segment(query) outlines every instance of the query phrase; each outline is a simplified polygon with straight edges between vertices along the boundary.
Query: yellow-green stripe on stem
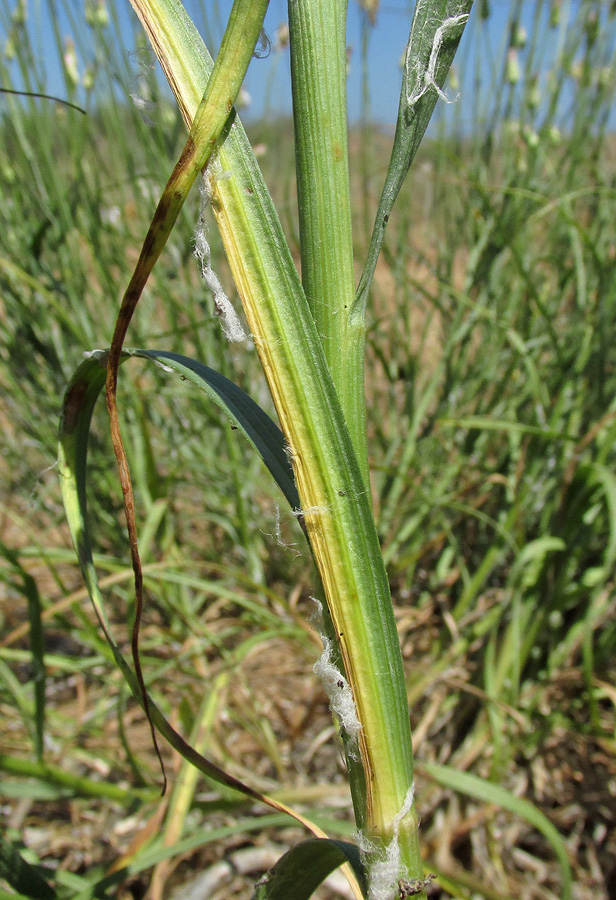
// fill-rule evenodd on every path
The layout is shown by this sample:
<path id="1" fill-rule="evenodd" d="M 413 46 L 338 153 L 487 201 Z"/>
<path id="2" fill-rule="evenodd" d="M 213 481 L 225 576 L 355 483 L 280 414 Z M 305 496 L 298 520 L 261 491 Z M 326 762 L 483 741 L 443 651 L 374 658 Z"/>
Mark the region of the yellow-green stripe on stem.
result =
<path id="1" fill-rule="evenodd" d="M 357 815 L 369 836 L 388 843 L 394 834 L 394 824 L 412 784 L 412 749 L 402 661 L 387 579 L 365 483 L 318 334 L 279 221 L 243 130 L 236 120 L 220 150 L 220 165 L 233 176 L 212 183 L 212 204 L 242 302 L 290 448 L 306 524 L 362 728 L 360 749 L 365 776 L 366 809 Z M 209 73 L 208 56 L 183 8 L 173 0 L 142 0 L 138 10 L 171 82 L 188 123 L 197 108 Z M 420 877 L 422 869 L 417 841 L 415 816 L 412 810 L 400 824 L 401 863 L 406 866 L 410 877 Z"/>

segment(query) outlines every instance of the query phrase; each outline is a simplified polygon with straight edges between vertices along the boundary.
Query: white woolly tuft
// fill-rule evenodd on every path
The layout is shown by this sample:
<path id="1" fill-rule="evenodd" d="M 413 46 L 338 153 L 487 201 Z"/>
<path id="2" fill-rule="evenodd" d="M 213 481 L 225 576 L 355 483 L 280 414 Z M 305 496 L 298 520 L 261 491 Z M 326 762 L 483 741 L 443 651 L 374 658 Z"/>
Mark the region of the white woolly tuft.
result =
<path id="1" fill-rule="evenodd" d="M 233 173 L 229 170 L 223 170 L 218 155 L 215 155 L 210 161 L 208 169 L 211 179 L 216 182 L 229 180 L 233 177 Z"/>
<path id="2" fill-rule="evenodd" d="M 311 598 L 316 605 L 315 611 L 309 620 L 318 632 L 322 640 L 324 649 L 322 654 L 313 667 L 313 671 L 321 679 L 330 703 L 330 708 L 339 721 L 341 727 L 348 736 L 347 751 L 352 754 L 353 744 L 357 744 L 358 737 L 362 727 L 358 717 L 351 687 L 345 677 L 332 662 L 333 651 L 332 642 L 324 633 L 322 605 L 316 598 Z"/>
<path id="3" fill-rule="evenodd" d="M 154 122 L 144 113 L 154 110 L 156 105 L 149 95 L 150 91 L 149 84 L 151 71 L 155 69 L 156 59 L 154 51 L 148 48 L 143 47 L 128 53 L 131 60 L 131 67 L 136 64 L 136 69 L 131 80 L 132 91 L 127 92 L 136 109 L 140 111 L 142 120 L 149 126 L 153 126 Z"/>
<path id="4" fill-rule="evenodd" d="M 450 100 L 436 82 L 436 70 L 438 62 L 438 58 L 446 32 L 452 28 L 464 24 L 469 18 L 469 14 L 462 14 L 446 19 L 436 30 L 427 68 L 422 76 L 417 58 L 411 58 L 411 48 L 409 43 L 404 64 L 405 71 L 408 79 L 412 80 L 411 71 L 413 67 L 416 82 L 412 93 L 406 95 L 407 105 L 412 106 L 427 92 L 430 87 L 434 88 L 440 98 L 447 103 L 453 103 L 458 97 Z"/>
<path id="5" fill-rule="evenodd" d="M 275 503 L 275 536 L 276 544 L 280 546 L 284 546 L 284 543 L 282 539 L 281 521 L 280 512 L 280 507 L 278 503 Z"/>
<path id="6" fill-rule="evenodd" d="M 302 555 L 294 549 L 297 545 L 294 543 L 287 543 L 283 538 L 282 531 L 280 505 L 276 502 L 275 507 L 274 532 L 273 536 L 277 545 L 286 550 L 290 550 L 297 557 Z"/>
<path id="7" fill-rule="evenodd" d="M 241 342 L 248 339 L 236 312 L 211 265 L 211 251 L 206 237 L 205 226 L 205 210 L 211 198 L 210 189 L 205 176 L 200 183 L 201 201 L 198 224 L 195 233 L 195 245 L 194 254 L 200 265 L 202 277 L 213 295 L 215 307 L 220 319 L 223 331 L 228 340 L 232 342 Z"/>
<path id="8" fill-rule="evenodd" d="M 317 505 L 315 506 L 309 507 L 302 509 L 293 510 L 292 515 L 298 518 L 303 517 L 323 515 L 329 513 L 329 508 L 324 505 L 321 506 Z"/>
<path id="9" fill-rule="evenodd" d="M 413 783 L 407 793 L 403 804 L 393 821 L 393 836 L 384 853 L 378 846 L 369 840 L 364 833 L 357 834 L 358 844 L 368 870 L 369 876 L 368 900 L 392 900 L 398 894 L 398 882 L 407 875 L 406 871 L 401 871 L 399 837 L 400 824 L 413 807 L 415 788 Z"/>
<path id="10" fill-rule="evenodd" d="M 130 93 L 129 91 L 129 96 L 136 108 L 141 111 L 153 109 L 155 105 L 152 101 L 146 98 L 140 96 L 136 93 Z"/>

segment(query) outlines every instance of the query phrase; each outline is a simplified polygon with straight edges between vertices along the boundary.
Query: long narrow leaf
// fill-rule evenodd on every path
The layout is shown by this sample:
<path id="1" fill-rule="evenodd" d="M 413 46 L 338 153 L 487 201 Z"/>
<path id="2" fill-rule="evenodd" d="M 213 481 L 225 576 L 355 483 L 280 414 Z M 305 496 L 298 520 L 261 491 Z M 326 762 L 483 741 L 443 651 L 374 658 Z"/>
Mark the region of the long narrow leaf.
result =
<path id="1" fill-rule="evenodd" d="M 358 847 L 351 843 L 329 839 L 325 840 L 311 839 L 298 844 L 286 853 L 257 885 L 252 900 L 307 900 L 331 872 L 345 863 L 350 863 L 363 892 L 366 896 L 366 878 Z"/>
<path id="2" fill-rule="evenodd" d="M 326 835 L 319 827 L 291 808 L 255 790 L 227 773 L 191 747 L 172 727 L 149 696 L 144 700 L 143 689 L 114 639 L 104 608 L 93 561 L 88 527 L 86 494 L 88 437 L 95 403 L 105 383 L 107 356 L 106 351 L 96 351 L 79 366 L 70 382 L 65 395 L 59 441 L 59 467 L 64 502 L 69 526 L 87 588 L 104 633 L 116 661 L 138 702 L 149 710 L 152 722 L 180 755 L 213 780 L 240 792 L 294 818 L 317 837 L 325 839 Z M 205 391 L 225 412 L 256 448 L 293 509 L 299 506 L 292 470 L 286 453 L 283 434 L 262 409 L 234 384 L 210 368 L 192 359 L 164 351 L 125 350 L 120 357 L 121 363 L 132 357 L 148 359 L 173 371 Z M 362 891 L 352 866 L 344 871 L 357 898 L 362 897 Z M 345 858 L 336 865 L 347 863 Z"/>
<path id="3" fill-rule="evenodd" d="M 219 373 L 194 359 L 166 351 L 125 349 L 121 357 L 122 364 L 129 358 L 148 359 L 178 374 L 207 393 L 247 438 L 259 453 L 292 509 L 298 509 L 300 504 L 292 469 L 286 452 L 283 433 L 267 414 L 239 387 Z M 80 498 L 85 510 L 85 471 L 90 421 L 96 401 L 105 383 L 107 358 L 107 351 L 94 351 L 76 370 L 70 381 L 65 394 L 59 440 L 61 452 L 75 454 L 77 484 L 84 494 Z"/>
<path id="4" fill-rule="evenodd" d="M 154 360 L 166 366 L 207 393 L 211 398 L 232 420 L 257 450 L 293 510 L 300 509 L 300 502 L 282 431 L 249 395 L 227 378 L 199 361 L 167 351 L 125 350 L 127 357 L 138 357 Z"/>
<path id="5" fill-rule="evenodd" d="M 105 382 L 107 357 L 105 351 L 97 351 L 80 365 L 70 382 L 65 395 L 59 435 L 59 468 L 63 498 L 69 527 L 84 579 L 100 623 L 115 660 L 137 700 L 145 707 L 146 703 L 138 680 L 113 637 L 104 606 L 93 561 L 88 523 L 86 494 L 88 437 L 95 403 Z M 273 467 L 282 482 L 284 471 L 290 479 L 281 433 L 261 409 L 237 388 L 217 373 L 191 360 L 171 354 L 135 350 L 123 352 L 121 362 L 135 355 L 154 360 L 180 372 L 206 390 L 254 443 L 265 458 L 270 457 L 277 461 Z M 289 807 L 262 794 L 227 773 L 192 748 L 172 727 L 148 696 L 148 705 L 154 725 L 176 750 L 202 772 L 218 782 L 290 815 L 319 837 L 326 837 L 318 827 Z M 293 486 L 287 483 L 286 490 L 293 500 Z"/>
<path id="6" fill-rule="evenodd" d="M 381 554 L 371 504 L 318 333 L 278 217 L 245 134 L 236 118 L 218 152 L 222 169 L 233 177 L 211 180 L 212 206 L 244 310 L 290 449 L 306 526 L 331 616 L 332 634 L 340 652 L 344 673 L 352 689 L 362 732 L 359 744 L 361 767 L 354 763 L 357 777 L 350 779 L 358 825 L 370 835 L 388 844 L 394 835 L 394 823 L 411 792 L 413 776 L 410 726 L 401 655 L 387 576 Z M 208 54 L 179 0 L 133 0 L 188 123 L 199 104 L 211 65 Z M 416 878 L 422 872 L 415 813 L 412 808 L 400 827 L 401 861 Z"/>
<path id="7" fill-rule="evenodd" d="M 367 258 L 354 301 L 353 314 L 363 315 L 390 213 L 425 133 L 450 68 L 474 0 L 417 0 L 406 52 L 396 131 L 389 165 L 378 208 Z"/>
<path id="8" fill-rule="evenodd" d="M 26 861 L 13 844 L 3 838 L 0 832 L 0 877 L 7 881 L 9 885 L 21 894 L 33 900 L 55 900 L 56 896 L 55 892 L 35 867 Z"/>
<path id="9" fill-rule="evenodd" d="M 139 654 L 139 636 L 143 605 L 143 578 L 134 511 L 134 500 L 131 476 L 122 438 L 116 399 L 118 372 L 121 352 L 128 328 L 148 278 L 165 245 L 187 196 L 200 171 L 207 167 L 231 113 L 260 34 L 268 0 L 234 0 L 220 50 L 202 98 L 191 125 L 187 141 L 160 199 L 118 313 L 107 361 L 106 396 L 111 435 L 122 490 L 132 565 L 135 577 L 135 615 L 132 631 L 132 656 L 155 751 L 159 760 L 163 777 L 163 794 L 166 786 L 166 774 L 149 711 L 148 698 L 142 673 Z"/>
<path id="10" fill-rule="evenodd" d="M 172 846 L 163 846 L 161 841 L 157 840 L 152 847 L 147 848 L 134 859 L 125 865 L 122 869 L 106 875 L 83 892 L 77 895 L 73 900 L 90 900 L 101 897 L 103 891 L 107 891 L 129 878 L 141 873 L 164 860 L 188 855 L 208 844 L 241 834 L 249 834 L 254 831 L 262 831 L 269 828 L 283 827 L 289 821 L 279 814 L 269 814 L 262 816 L 235 820 L 232 825 L 196 829 L 184 836 Z M 287 896 L 294 899 L 296 894 L 292 893 Z M 331 823 L 335 827 L 339 827 L 340 823 Z M 357 893 L 359 899 L 362 893 Z"/>
<path id="11" fill-rule="evenodd" d="M 563 839 L 555 827 L 539 809 L 527 800 L 517 797 L 499 785 L 488 782 L 472 774 L 455 770 L 451 767 L 423 761 L 421 767 L 429 777 L 442 786 L 486 803 L 494 804 L 522 818 L 539 831 L 550 844 L 559 862 L 561 871 L 563 900 L 572 900 L 572 881 L 571 868 Z"/>
<path id="12" fill-rule="evenodd" d="M 44 635 L 42 621 L 42 610 L 40 596 L 35 580 L 22 566 L 16 553 L 0 540 L 0 552 L 7 560 L 15 571 L 21 583 L 15 583 L 15 588 L 24 595 L 27 601 L 28 611 L 30 647 L 32 660 L 35 724 L 34 741 L 37 756 L 40 762 L 43 756 L 44 746 L 46 672 L 44 658 Z"/>

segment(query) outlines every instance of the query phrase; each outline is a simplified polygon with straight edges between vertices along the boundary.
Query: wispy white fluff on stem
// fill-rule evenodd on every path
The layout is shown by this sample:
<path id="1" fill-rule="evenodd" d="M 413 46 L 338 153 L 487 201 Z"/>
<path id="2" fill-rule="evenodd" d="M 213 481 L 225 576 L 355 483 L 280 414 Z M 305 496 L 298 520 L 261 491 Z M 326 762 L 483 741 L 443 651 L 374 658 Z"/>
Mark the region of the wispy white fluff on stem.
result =
<path id="1" fill-rule="evenodd" d="M 358 737 L 362 727 L 358 717 L 351 687 L 344 676 L 332 661 L 333 653 L 332 642 L 324 633 L 322 604 L 315 598 L 311 598 L 316 605 L 315 613 L 309 618 L 311 623 L 319 633 L 323 644 L 323 652 L 312 669 L 321 680 L 330 703 L 330 708 L 349 738 L 347 746 L 347 751 L 352 754 L 353 750 L 353 744 L 357 744 Z"/>
<path id="2" fill-rule="evenodd" d="M 394 818 L 392 825 L 393 829 L 393 837 L 384 852 L 361 832 L 358 836 L 358 844 L 368 871 L 368 900 L 391 900 L 398 895 L 398 882 L 407 876 L 407 872 L 401 868 L 400 859 L 399 833 L 401 823 L 411 810 L 414 799 L 415 788 L 413 782 L 406 795 L 403 805 Z"/>
<path id="3" fill-rule="evenodd" d="M 228 340 L 232 342 L 241 342 L 248 339 L 236 312 L 211 265 L 211 251 L 206 237 L 205 226 L 205 210 L 210 200 L 210 191 L 205 175 L 199 186 L 201 200 L 199 216 L 195 237 L 195 244 L 194 255 L 200 265 L 202 277 L 213 295 L 215 307 L 220 319 L 223 331 Z"/>
<path id="4" fill-rule="evenodd" d="M 297 518 L 310 516 L 321 515 L 329 513 L 329 508 L 324 505 L 318 506 L 314 506 L 301 509 L 297 509 L 292 511 L 292 515 Z"/>
<path id="5" fill-rule="evenodd" d="M 438 62 L 438 58 L 446 32 L 454 27 L 465 24 L 469 17 L 468 13 L 447 18 L 436 30 L 428 64 L 423 77 L 419 69 L 419 62 L 416 57 L 412 58 L 410 42 L 407 51 L 404 65 L 407 78 L 410 82 L 412 78 L 412 69 L 414 69 L 415 83 L 412 93 L 407 94 L 407 106 L 412 106 L 427 92 L 430 87 L 434 88 L 440 98 L 449 104 L 455 100 L 450 100 L 436 82 L 436 70 Z"/>
<path id="6" fill-rule="evenodd" d="M 294 549 L 297 545 L 294 543 L 289 543 L 285 542 L 282 535 L 281 516 L 280 508 L 278 503 L 275 503 L 275 509 L 274 532 L 273 536 L 277 545 L 283 549 L 292 551 L 297 558 L 302 555 Z"/>

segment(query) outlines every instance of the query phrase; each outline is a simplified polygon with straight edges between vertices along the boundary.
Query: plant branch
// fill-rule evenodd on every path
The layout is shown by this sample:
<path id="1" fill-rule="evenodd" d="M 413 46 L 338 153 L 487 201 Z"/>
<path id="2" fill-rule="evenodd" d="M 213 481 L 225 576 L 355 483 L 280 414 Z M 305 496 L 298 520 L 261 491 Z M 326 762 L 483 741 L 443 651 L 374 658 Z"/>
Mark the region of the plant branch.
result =
<path id="1" fill-rule="evenodd" d="M 218 57 L 199 107 L 196 111 L 186 144 L 161 197 L 143 245 L 138 262 L 123 299 L 116 323 L 107 364 L 106 397 L 113 445 L 118 467 L 125 509 L 135 583 L 136 606 L 132 637 L 132 654 L 145 712 L 149 722 L 153 741 L 163 774 L 163 794 L 166 786 L 166 777 L 149 708 L 148 698 L 139 657 L 139 633 L 143 607 L 143 578 L 139 554 L 133 492 L 128 462 L 122 439 L 116 400 L 119 362 L 126 333 L 146 282 L 164 247 L 186 198 L 198 174 L 208 164 L 232 109 L 261 31 L 268 0 L 235 0 Z"/>

